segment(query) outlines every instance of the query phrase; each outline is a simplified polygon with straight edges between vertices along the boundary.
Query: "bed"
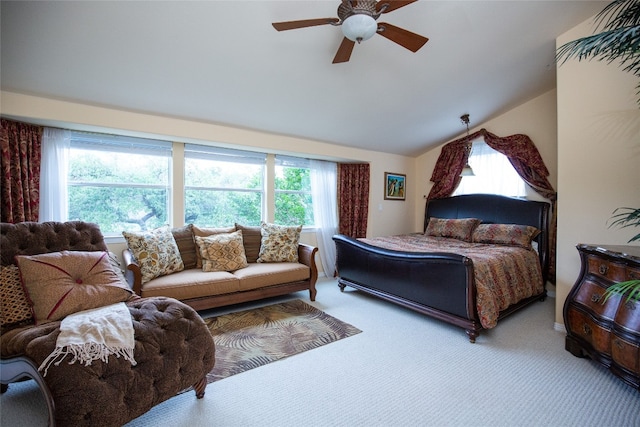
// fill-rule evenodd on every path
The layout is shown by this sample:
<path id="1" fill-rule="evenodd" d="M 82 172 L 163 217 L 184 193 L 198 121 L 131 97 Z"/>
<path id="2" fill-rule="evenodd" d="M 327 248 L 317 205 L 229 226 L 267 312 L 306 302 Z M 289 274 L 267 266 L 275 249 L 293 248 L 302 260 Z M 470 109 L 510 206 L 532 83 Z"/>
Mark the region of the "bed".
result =
<path id="1" fill-rule="evenodd" d="M 494 327 L 500 319 L 531 303 L 545 298 L 549 264 L 549 218 L 550 206 L 547 202 L 532 201 L 487 194 L 472 194 L 428 201 L 425 210 L 425 232 L 369 239 L 356 239 L 338 234 L 333 237 L 337 252 L 336 265 L 339 286 L 342 291 L 348 286 L 462 328 L 473 344 L 482 330 Z M 538 230 L 512 240 L 504 240 L 504 235 L 494 233 L 495 229 L 528 230 Z M 470 234 L 462 238 L 457 227 L 452 237 L 447 226 L 452 223 L 466 225 L 476 219 Z M 530 246 L 518 244 L 523 241 L 531 241 Z"/>

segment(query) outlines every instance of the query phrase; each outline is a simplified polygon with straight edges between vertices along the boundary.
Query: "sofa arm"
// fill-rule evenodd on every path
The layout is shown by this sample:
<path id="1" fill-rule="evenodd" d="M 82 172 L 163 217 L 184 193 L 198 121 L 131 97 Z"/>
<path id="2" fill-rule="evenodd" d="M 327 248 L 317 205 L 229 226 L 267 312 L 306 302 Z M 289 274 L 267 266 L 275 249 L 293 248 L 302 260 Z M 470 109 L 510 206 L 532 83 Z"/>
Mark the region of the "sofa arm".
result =
<path id="1" fill-rule="evenodd" d="M 134 256 L 128 249 L 124 249 L 122 253 L 123 258 L 125 265 L 125 277 L 127 281 L 137 295 L 141 296 L 142 278 L 140 267 L 137 263 Z"/>
<path id="2" fill-rule="evenodd" d="M 299 262 L 306 265 L 310 268 L 310 283 L 312 288 L 315 289 L 315 284 L 317 280 L 318 276 L 318 272 L 316 263 L 315 256 L 319 248 L 308 245 L 300 243 L 298 247 L 298 254 Z"/>

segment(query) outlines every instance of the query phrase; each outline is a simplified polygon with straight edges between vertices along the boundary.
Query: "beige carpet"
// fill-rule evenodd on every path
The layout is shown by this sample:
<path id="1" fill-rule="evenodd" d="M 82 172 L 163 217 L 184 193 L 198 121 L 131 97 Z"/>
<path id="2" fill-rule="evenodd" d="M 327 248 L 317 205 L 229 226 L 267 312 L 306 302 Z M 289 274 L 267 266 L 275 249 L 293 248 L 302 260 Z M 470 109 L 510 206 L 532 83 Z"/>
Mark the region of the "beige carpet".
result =
<path id="1" fill-rule="evenodd" d="M 360 330 L 329 315 L 299 300 L 293 300 L 259 308 L 204 319 L 214 339 L 216 347 L 216 360 L 214 368 L 208 375 L 208 384 L 270 363 L 360 333 Z"/>
<path id="2" fill-rule="evenodd" d="M 358 327 L 363 333 L 209 384 L 203 399 L 196 399 L 194 393 L 183 393 L 156 406 L 151 411 L 128 423 L 125 427 L 406 427 L 640 427 L 640 393 L 591 360 L 576 358 L 564 349 L 565 334 L 554 329 L 556 299 L 548 298 L 502 320 L 496 328 L 482 333 L 475 344 L 470 344 L 464 330 L 348 288 L 340 293 L 336 280 L 323 278 L 317 282 L 318 296 L 316 302 L 309 302 L 307 291 L 241 306 L 208 310 L 203 316 L 224 315 L 233 311 L 299 299 L 334 317 Z M 13 384 L 0 398 L 0 425 L 15 427 L 46 427 L 47 414 L 44 400 L 34 381 Z"/>

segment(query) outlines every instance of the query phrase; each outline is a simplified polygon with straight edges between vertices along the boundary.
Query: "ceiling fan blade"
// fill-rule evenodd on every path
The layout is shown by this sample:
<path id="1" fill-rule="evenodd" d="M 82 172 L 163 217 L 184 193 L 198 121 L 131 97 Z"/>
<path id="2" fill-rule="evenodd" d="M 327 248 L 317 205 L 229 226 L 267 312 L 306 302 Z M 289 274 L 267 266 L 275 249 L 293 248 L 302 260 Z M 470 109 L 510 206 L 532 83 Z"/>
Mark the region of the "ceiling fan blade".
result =
<path id="1" fill-rule="evenodd" d="M 292 21 L 280 22 L 276 23 L 272 23 L 273 27 L 278 31 L 281 31 L 295 29 L 323 25 L 340 22 L 338 18 L 318 18 L 320 19 L 315 19 Z"/>
<path id="2" fill-rule="evenodd" d="M 418 1 L 419 0 L 380 0 L 376 5 L 376 11 L 379 12 L 386 3 L 389 6 L 381 13 L 388 13 L 397 9 Z"/>
<path id="3" fill-rule="evenodd" d="M 420 35 L 387 23 L 379 23 L 378 28 L 378 33 L 388 39 L 400 45 L 413 52 L 415 52 L 421 48 L 429 39 Z"/>
<path id="4" fill-rule="evenodd" d="M 355 44 L 355 42 L 345 37 L 344 37 L 342 42 L 336 54 L 332 63 L 335 64 L 349 61 L 351 54 Z"/>

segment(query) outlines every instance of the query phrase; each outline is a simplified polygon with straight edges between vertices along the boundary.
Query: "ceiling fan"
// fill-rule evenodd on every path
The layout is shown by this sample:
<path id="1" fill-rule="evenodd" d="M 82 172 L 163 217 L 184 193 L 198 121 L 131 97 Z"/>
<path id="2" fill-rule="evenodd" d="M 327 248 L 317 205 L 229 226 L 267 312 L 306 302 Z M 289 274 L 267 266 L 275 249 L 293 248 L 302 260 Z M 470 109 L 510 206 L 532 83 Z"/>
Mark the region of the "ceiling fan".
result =
<path id="1" fill-rule="evenodd" d="M 334 58 L 333 63 L 347 62 L 350 58 L 355 42 L 360 43 L 370 38 L 377 33 L 413 52 L 417 52 L 429 39 L 422 36 L 390 24 L 377 21 L 381 14 L 388 13 L 417 1 L 418 0 L 342 0 L 337 10 L 338 18 L 325 18 L 280 22 L 271 24 L 277 31 L 281 31 L 330 24 L 336 26 L 342 26 L 342 31 L 345 36 Z"/>

